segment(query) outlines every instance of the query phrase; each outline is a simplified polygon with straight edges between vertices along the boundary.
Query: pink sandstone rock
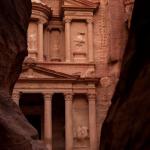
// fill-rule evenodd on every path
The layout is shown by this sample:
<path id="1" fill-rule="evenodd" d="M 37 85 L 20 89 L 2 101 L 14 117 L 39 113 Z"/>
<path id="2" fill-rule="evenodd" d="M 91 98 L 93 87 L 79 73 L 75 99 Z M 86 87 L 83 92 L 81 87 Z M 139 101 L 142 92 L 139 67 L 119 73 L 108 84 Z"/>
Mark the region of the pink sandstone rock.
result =
<path id="1" fill-rule="evenodd" d="M 150 95 L 150 55 L 149 51 L 150 47 L 149 42 L 150 44 L 150 14 L 149 10 L 150 2 L 146 0 L 135 0 L 135 6 L 133 14 L 133 18 L 131 24 L 131 29 L 129 39 L 123 60 L 123 63 L 121 71 L 120 79 L 113 97 L 112 100 L 112 104 L 109 110 L 106 118 L 103 125 L 102 129 L 100 150 L 150 150 L 150 110 L 150 99 L 149 101 Z"/>

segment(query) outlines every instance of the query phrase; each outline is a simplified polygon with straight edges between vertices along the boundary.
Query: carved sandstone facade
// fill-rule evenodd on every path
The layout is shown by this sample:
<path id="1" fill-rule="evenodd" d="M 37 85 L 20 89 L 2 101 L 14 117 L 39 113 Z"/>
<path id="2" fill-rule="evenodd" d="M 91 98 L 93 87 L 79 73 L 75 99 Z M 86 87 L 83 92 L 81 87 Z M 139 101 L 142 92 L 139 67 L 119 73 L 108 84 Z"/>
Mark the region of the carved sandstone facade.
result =
<path id="1" fill-rule="evenodd" d="M 118 76 L 121 57 L 120 51 L 122 51 L 126 40 L 126 20 L 125 22 L 126 15 L 124 2 L 122 0 L 122 5 L 120 4 L 124 9 L 121 20 L 122 24 L 118 24 L 119 29 L 123 29 L 124 35 L 120 35 L 119 36 L 116 43 L 121 41 L 125 41 L 117 46 L 115 45 L 116 50 L 115 55 L 111 55 L 114 53 L 114 49 L 110 46 L 116 35 L 113 35 L 111 25 L 113 17 L 111 17 L 111 5 L 114 6 L 109 1 L 103 0 L 99 1 L 89 0 L 33 0 L 32 2 L 33 6 L 32 15 L 28 31 L 28 56 L 25 61 L 23 66 L 23 70 L 19 80 L 16 85 L 12 96 L 15 101 L 21 108 L 27 118 L 39 132 L 40 139 L 45 141 L 48 150 L 78 150 L 98 150 L 101 125 L 110 104 L 110 101 Z"/>

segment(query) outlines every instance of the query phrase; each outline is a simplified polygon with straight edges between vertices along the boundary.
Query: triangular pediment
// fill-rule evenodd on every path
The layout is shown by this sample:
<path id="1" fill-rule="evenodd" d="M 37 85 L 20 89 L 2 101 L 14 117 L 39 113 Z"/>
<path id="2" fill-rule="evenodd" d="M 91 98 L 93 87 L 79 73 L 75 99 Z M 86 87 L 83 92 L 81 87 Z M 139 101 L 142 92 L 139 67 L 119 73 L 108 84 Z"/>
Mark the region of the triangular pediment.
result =
<path id="1" fill-rule="evenodd" d="M 91 8 L 96 9 L 98 7 L 98 3 L 95 3 L 88 0 L 64 0 L 63 4 L 63 8 L 68 8 L 66 7 L 73 8 Z"/>
<path id="2" fill-rule="evenodd" d="M 45 80 L 43 79 L 48 80 L 56 80 L 54 79 L 58 80 L 61 79 L 59 80 L 75 79 L 76 79 L 76 76 L 69 75 L 61 72 L 56 72 L 56 71 L 41 67 L 42 66 L 32 65 L 24 65 L 22 71 L 22 72 L 19 79 L 33 79 L 31 80 L 35 79 L 39 80 L 41 79 Z"/>

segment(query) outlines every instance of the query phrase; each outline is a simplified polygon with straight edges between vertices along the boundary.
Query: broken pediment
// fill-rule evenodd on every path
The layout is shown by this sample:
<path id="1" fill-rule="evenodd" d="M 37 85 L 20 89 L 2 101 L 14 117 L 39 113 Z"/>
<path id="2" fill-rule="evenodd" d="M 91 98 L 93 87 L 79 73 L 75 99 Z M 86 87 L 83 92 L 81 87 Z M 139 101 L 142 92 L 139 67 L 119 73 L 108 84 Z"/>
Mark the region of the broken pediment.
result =
<path id="1" fill-rule="evenodd" d="M 81 10 L 81 8 L 86 9 L 93 9 L 93 10 L 97 8 L 98 8 L 99 4 L 100 3 L 95 3 L 88 0 L 64 0 L 62 8 L 63 6 L 64 9 L 71 8 L 69 9 L 73 8 L 76 9 L 80 8 Z"/>
<path id="2" fill-rule="evenodd" d="M 20 79 L 33 79 L 31 80 L 36 79 L 34 80 L 39 79 L 37 80 L 46 79 L 44 80 L 48 79 L 46 80 L 50 79 L 49 80 L 53 79 L 56 80 L 54 79 L 60 80 L 58 79 L 63 80 L 72 79 L 76 79 L 76 76 L 74 76 L 66 74 L 60 72 L 56 72 L 56 71 L 44 68 L 39 66 L 33 65 L 24 65 L 22 71 L 21 76 L 20 74 Z"/>

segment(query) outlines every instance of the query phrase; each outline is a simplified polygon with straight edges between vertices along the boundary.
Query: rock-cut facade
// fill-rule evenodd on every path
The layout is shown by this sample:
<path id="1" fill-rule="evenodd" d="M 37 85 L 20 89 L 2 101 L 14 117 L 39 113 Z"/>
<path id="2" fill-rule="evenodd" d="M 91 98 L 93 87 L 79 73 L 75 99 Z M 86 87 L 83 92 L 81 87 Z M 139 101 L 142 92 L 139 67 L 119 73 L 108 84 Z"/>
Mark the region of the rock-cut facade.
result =
<path id="1" fill-rule="evenodd" d="M 113 1 L 105 0 L 32 0 L 32 14 L 28 30 L 28 55 L 25 59 L 20 77 L 14 89 L 12 96 L 14 100 L 20 107 L 28 120 L 39 132 L 39 139 L 45 142 L 48 150 L 97 150 L 99 146 L 101 126 L 111 103 L 111 98 L 119 76 L 121 62 L 127 40 L 128 32 L 130 26 L 131 14 L 133 7 L 133 1 L 129 0 L 124 1 L 118 0 Z"/>

